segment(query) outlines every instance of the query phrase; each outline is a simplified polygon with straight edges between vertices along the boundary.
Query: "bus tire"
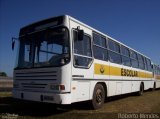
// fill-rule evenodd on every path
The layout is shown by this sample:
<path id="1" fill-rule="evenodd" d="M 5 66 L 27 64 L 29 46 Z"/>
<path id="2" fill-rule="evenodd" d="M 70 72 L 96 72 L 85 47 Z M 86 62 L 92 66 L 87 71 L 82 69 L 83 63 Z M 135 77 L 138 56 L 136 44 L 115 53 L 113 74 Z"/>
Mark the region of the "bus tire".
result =
<path id="1" fill-rule="evenodd" d="M 144 91 L 144 87 L 143 83 L 141 83 L 140 88 L 138 92 L 138 96 L 142 96 Z"/>
<path id="2" fill-rule="evenodd" d="M 105 99 L 105 91 L 103 85 L 99 84 L 96 84 L 93 94 L 93 97 L 91 103 L 92 101 L 92 105 L 93 109 L 98 109 L 102 107 L 104 103 Z"/>
<path id="3" fill-rule="evenodd" d="M 155 81 L 152 89 L 153 92 L 156 88 L 156 84 Z"/>

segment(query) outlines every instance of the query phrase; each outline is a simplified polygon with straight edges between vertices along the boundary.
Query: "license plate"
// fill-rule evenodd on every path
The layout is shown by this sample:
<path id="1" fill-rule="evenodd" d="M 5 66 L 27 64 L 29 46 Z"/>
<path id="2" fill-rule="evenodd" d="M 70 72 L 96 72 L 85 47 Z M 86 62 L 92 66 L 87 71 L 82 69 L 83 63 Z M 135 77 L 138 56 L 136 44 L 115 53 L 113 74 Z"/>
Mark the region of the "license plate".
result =
<path id="1" fill-rule="evenodd" d="M 54 97 L 52 96 L 45 96 L 44 94 L 43 99 L 44 100 L 53 101 L 54 99 Z"/>

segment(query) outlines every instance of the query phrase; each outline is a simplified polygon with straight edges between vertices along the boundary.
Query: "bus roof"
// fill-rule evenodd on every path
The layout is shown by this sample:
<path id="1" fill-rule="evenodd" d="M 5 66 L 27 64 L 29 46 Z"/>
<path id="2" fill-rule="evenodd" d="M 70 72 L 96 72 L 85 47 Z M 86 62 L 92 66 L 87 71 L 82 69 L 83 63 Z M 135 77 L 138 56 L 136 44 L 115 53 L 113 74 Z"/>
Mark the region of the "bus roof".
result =
<path id="1" fill-rule="evenodd" d="M 72 17 L 68 15 L 63 15 L 66 16 L 75 21 L 88 28 L 106 37 L 124 46 L 136 52 L 149 59 L 150 59 L 150 58 L 143 54 L 137 51 L 130 47 L 115 39 L 106 34 L 101 32 L 90 26 Z"/>

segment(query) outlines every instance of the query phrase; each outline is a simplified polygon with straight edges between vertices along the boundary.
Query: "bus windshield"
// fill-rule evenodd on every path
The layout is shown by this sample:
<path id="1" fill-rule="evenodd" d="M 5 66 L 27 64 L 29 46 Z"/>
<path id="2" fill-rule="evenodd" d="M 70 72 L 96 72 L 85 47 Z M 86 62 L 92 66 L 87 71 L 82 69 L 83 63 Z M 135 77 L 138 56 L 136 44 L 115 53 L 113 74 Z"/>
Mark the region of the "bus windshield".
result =
<path id="1" fill-rule="evenodd" d="M 25 68 L 40 67 L 59 66 L 63 65 L 69 62 L 70 58 L 69 51 L 69 43 L 68 34 L 69 34 L 67 29 L 63 27 L 59 27 L 57 28 L 51 28 L 44 30 L 39 31 L 32 33 L 29 34 L 29 33 L 24 36 L 20 37 L 20 46 L 19 53 L 18 64 L 17 68 Z"/>

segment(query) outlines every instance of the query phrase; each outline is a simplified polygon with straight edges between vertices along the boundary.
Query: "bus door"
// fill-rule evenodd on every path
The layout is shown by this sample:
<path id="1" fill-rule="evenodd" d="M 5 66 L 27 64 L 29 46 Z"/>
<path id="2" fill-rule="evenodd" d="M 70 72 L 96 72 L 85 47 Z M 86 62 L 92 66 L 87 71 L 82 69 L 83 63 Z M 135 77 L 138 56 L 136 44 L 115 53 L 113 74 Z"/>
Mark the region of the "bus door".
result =
<path id="1" fill-rule="evenodd" d="M 94 79 L 93 78 L 93 60 L 92 55 L 93 57 L 92 51 L 92 47 L 91 49 L 92 43 L 91 36 L 92 32 L 90 29 L 82 25 L 75 21 L 71 20 L 70 19 L 71 37 L 72 41 L 73 39 L 72 46 L 72 77 L 73 81 L 72 82 L 76 89 L 75 97 L 79 100 L 88 99 L 89 97 L 90 80 Z"/>

